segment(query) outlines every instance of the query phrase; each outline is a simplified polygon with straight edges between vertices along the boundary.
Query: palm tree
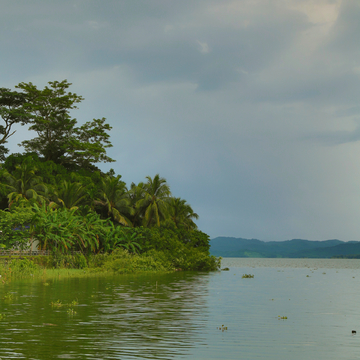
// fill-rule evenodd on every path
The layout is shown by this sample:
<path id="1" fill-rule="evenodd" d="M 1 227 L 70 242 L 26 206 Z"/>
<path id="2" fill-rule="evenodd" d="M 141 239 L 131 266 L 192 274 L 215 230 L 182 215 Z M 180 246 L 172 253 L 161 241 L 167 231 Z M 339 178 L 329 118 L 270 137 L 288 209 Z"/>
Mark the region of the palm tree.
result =
<path id="1" fill-rule="evenodd" d="M 71 210 L 76 209 L 81 205 L 85 205 L 88 201 L 88 194 L 86 186 L 79 182 L 70 182 L 63 180 L 57 193 L 58 203 L 67 208 Z"/>
<path id="2" fill-rule="evenodd" d="M 137 202 L 137 209 L 141 210 L 143 214 L 143 226 L 149 227 L 154 225 L 160 227 L 160 220 L 164 220 L 167 216 L 168 208 L 168 201 L 171 195 L 170 189 L 166 182 L 165 178 L 160 178 L 159 174 L 156 174 L 153 179 L 149 176 L 145 177 L 148 181 L 146 182 L 143 187 L 144 192 L 143 196 L 145 196 Z"/>
<path id="3" fill-rule="evenodd" d="M 46 185 L 42 182 L 42 178 L 36 175 L 37 168 L 28 164 L 24 163 L 21 165 L 17 165 L 13 175 L 8 174 L 4 174 L 6 179 L 6 187 L 8 191 L 9 207 L 10 208 L 12 204 L 23 200 L 31 202 L 35 201 L 41 203 L 48 200 L 47 197 L 48 189 Z"/>
<path id="4" fill-rule="evenodd" d="M 121 175 L 116 176 L 118 177 L 107 176 L 101 180 L 99 186 L 98 195 L 94 203 L 97 206 L 99 206 L 106 210 L 108 216 L 110 216 L 115 220 L 121 224 L 126 226 L 130 226 L 131 222 L 128 217 L 132 212 L 129 199 L 127 193 L 126 186 L 124 182 L 120 180 Z"/>
<path id="5" fill-rule="evenodd" d="M 171 198 L 169 202 L 169 215 L 170 219 L 174 222 L 177 228 L 183 227 L 187 230 L 197 229 L 197 225 L 194 223 L 193 219 L 197 219 L 199 218 L 198 214 L 194 212 L 190 205 L 186 203 L 186 200 L 179 198 Z"/>
<path id="6" fill-rule="evenodd" d="M 132 183 L 128 192 L 127 195 L 129 199 L 132 210 L 132 216 L 130 217 L 132 222 L 133 227 L 140 226 L 142 225 L 142 210 L 138 205 L 140 200 L 144 199 L 145 195 L 144 183 L 140 182 L 137 186 L 135 183 Z"/>

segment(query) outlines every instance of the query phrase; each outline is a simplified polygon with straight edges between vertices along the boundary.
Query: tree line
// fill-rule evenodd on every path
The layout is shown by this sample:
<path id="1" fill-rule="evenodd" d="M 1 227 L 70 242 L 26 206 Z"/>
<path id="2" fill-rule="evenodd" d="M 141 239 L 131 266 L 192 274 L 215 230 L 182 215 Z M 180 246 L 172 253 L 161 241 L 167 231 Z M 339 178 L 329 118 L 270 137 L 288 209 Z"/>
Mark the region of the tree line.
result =
<path id="1" fill-rule="evenodd" d="M 131 252 L 163 251 L 181 256 L 200 251 L 197 257 L 209 258 L 209 236 L 198 230 L 194 221 L 199 217 L 185 199 L 173 196 L 167 181 L 158 174 L 153 177 L 147 175 L 142 183 L 127 185 L 112 169 L 105 174 L 96 165 L 101 162 L 114 162 L 105 152 L 111 146 L 110 135 L 111 127 L 104 118 L 91 120 L 81 125 L 70 114 L 84 98 L 67 90 L 72 85 L 65 80 L 50 82 L 43 90 L 30 83 L 19 83 L 16 92 L 6 88 L 0 88 L 0 116 L 2 120 L 0 127 L 0 228 L 2 232 L 0 242 L 2 247 L 24 246 L 36 238 L 41 248 L 65 252 L 78 249 L 84 253 L 111 251 L 120 246 Z M 21 143 L 25 152 L 10 154 L 6 146 L 19 125 L 27 125 L 34 137 Z"/>

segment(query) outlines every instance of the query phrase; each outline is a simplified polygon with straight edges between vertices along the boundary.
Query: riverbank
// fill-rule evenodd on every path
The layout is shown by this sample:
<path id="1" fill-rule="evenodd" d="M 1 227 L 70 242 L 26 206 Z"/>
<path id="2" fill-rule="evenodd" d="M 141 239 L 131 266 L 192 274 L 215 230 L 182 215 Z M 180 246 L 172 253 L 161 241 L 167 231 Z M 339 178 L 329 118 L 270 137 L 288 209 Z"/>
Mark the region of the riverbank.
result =
<path id="1" fill-rule="evenodd" d="M 65 254 L 55 253 L 51 255 L 42 255 L 21 257 L 7 256 L 0 257 L 0 283 L 4 283 L 13 278 L 24 277 L 32 278 L 65 277 L 80 277 L 107 274 L 132 274 L 150 272 L 164 272 L 184 271 L 188 270 L 193 271 L 201 270 L 208 271 L 214 271 L 220 269 L 220 259 L 200 253 L 204 256 L 193 257 L 185 259 L 175 259 L 169 254 L 164 252 L 152 250 L 142 254 L 130 254 L 126 249 L 117 249 L 111 253 L 99 254 L 93 254 L 86 256 L 80 253 L 72 254 Z"/>

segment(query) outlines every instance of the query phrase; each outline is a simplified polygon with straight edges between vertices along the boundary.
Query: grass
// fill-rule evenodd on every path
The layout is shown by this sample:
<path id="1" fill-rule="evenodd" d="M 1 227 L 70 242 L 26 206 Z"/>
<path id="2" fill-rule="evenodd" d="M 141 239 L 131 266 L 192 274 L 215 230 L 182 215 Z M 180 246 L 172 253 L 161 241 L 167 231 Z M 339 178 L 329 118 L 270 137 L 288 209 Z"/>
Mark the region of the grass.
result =
<path id="1" fill-rule="evenodd" d="M 41 279 L 45 287 L 49 284 L 46 280 L 68 278 L 79 278 L 120 274 L 162 273 L 177 271 L 175 264 L 168 256 L 162 252 L 158 252 L 153 250 L 140 255 L 136 254 L 131 254 L 126 250 L 122 249 L 118 249 L 109 254 L 94 254 L 87 257 L 81 254 L 79 255 L 59 254 L 44 256 L 22 257 L 0 257 L 0 285 L 8 282 L 16 278 Z"/>
<path id="2" fill-rule="evenodd" d="M 108 268 L 103 267 L 79 269 L 63 268 L 42 268 L 39 266 L 36 271 L 32 269 L 25 270 L 18 267 L 16 269 L 0 264 L 0 286 L 10 282 L 15 279 L 42 280 L 43 286 L 49 286 L 49 281 L 71 278 L 79 278 L 102 277 L 117 274 L 130 274 L 153 273 L 165 273 L 170 271 L 164 269 L 156 270 L 152 269 L 150 270 L 139 268 L 124 269 L 124 271 L 115 271 L 120 269 L 110 267 Z M 23 260 L 14 260 L 18 262 Z"/>

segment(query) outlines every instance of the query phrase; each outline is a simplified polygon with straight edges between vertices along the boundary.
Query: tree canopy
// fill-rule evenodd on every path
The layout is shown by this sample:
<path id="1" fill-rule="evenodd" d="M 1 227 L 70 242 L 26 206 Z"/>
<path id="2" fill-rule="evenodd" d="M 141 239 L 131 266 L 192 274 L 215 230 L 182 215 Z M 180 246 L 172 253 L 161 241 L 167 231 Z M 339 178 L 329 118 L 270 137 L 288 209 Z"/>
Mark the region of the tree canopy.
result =
<path id="1" fill-rule="evenodd" d="M 13 129 L 13 125 L 20 123 L 22 126 L 29 122 L 30 118 L 30 114 L 25 110 L 24 105 L 26 101 L 26 95 L 6 88 L 0 88 L 0 116 L 3 122 L 0 126 L 0 161 L 5 159 L 5 155 L 8 153 L 8 149 L 4 146 L 7 142 L 9 137 L 13 135 L 17 131 Z"/>
<path id="2" fill-rule="evenodd" d="M 78 166 L 90 168 L 95 164 L 99 162 L 111 162 L 115 161 L 106 155 L 106 149 L 112 146 L 109 139 L 110 135 L 111 126 L 105 122 L 105 118 L 85 122 L 82 126 L 77 126 L 77 120 L 71 116 L 70 111 L 77 108 L 77 104 L 84 100 L 84 98 L 66 90 L 72 85 L 66 80 L 49 82 L 47 86 L 41 90 L 31 83 L 20 83 L 15 87 L 23 91 L 18 95 L 25 99 L 21 109 L 27 114 L 27 120 L 30 124 L 29 130 L 35 131 L 37 136 L 29 140 L 25 140 L 21 144 L 27 152 L 33 152 L 44 158 L 45 161 L 50 161 L 70 167 Z"/>
<path id="3" fill-rule="evenodd" d="M 105 118 L 92 120 L 79 125 L 71 113 L 84 98 L 68 91 L 71 84 L 64 80 L 50 82 L 43 90 L 30 83 L 21 83 L 16 87 L 20 92 L 0 88 L 0 115 L 4 123 L 0 127 L 0 223 L 7 240 L 0 243 L 7 247 L 24 246 L 36 238 L 41 248 L 64 252 L 72 250 L 84 252 L 106 252 L 122 247 L 130 252 L 165 251 L 175 267 L 187 269 L 206 268 L 209 256 L 209 240 L 207 235 L 198 230 L 194 221 L 199 217 L 184 199 L 173 196 L 166 179 L 157 174 L 153 177 L 147 175 L 144 182 L 134 183 L 128 188 L 112 168 L 106 175 L 96 167 L 97 163 L 115 161 L 106 155 L 106 150 L 111 146 L 109 133 L 111 129 Z M 29 124 L 29 130 L 34 131 L 36 136 L 21 143 L 25 150 L 23 154 L 16 153 L 6 156 L 7 149 L 3 146 L 15 131 L 14 126 Z"/>

